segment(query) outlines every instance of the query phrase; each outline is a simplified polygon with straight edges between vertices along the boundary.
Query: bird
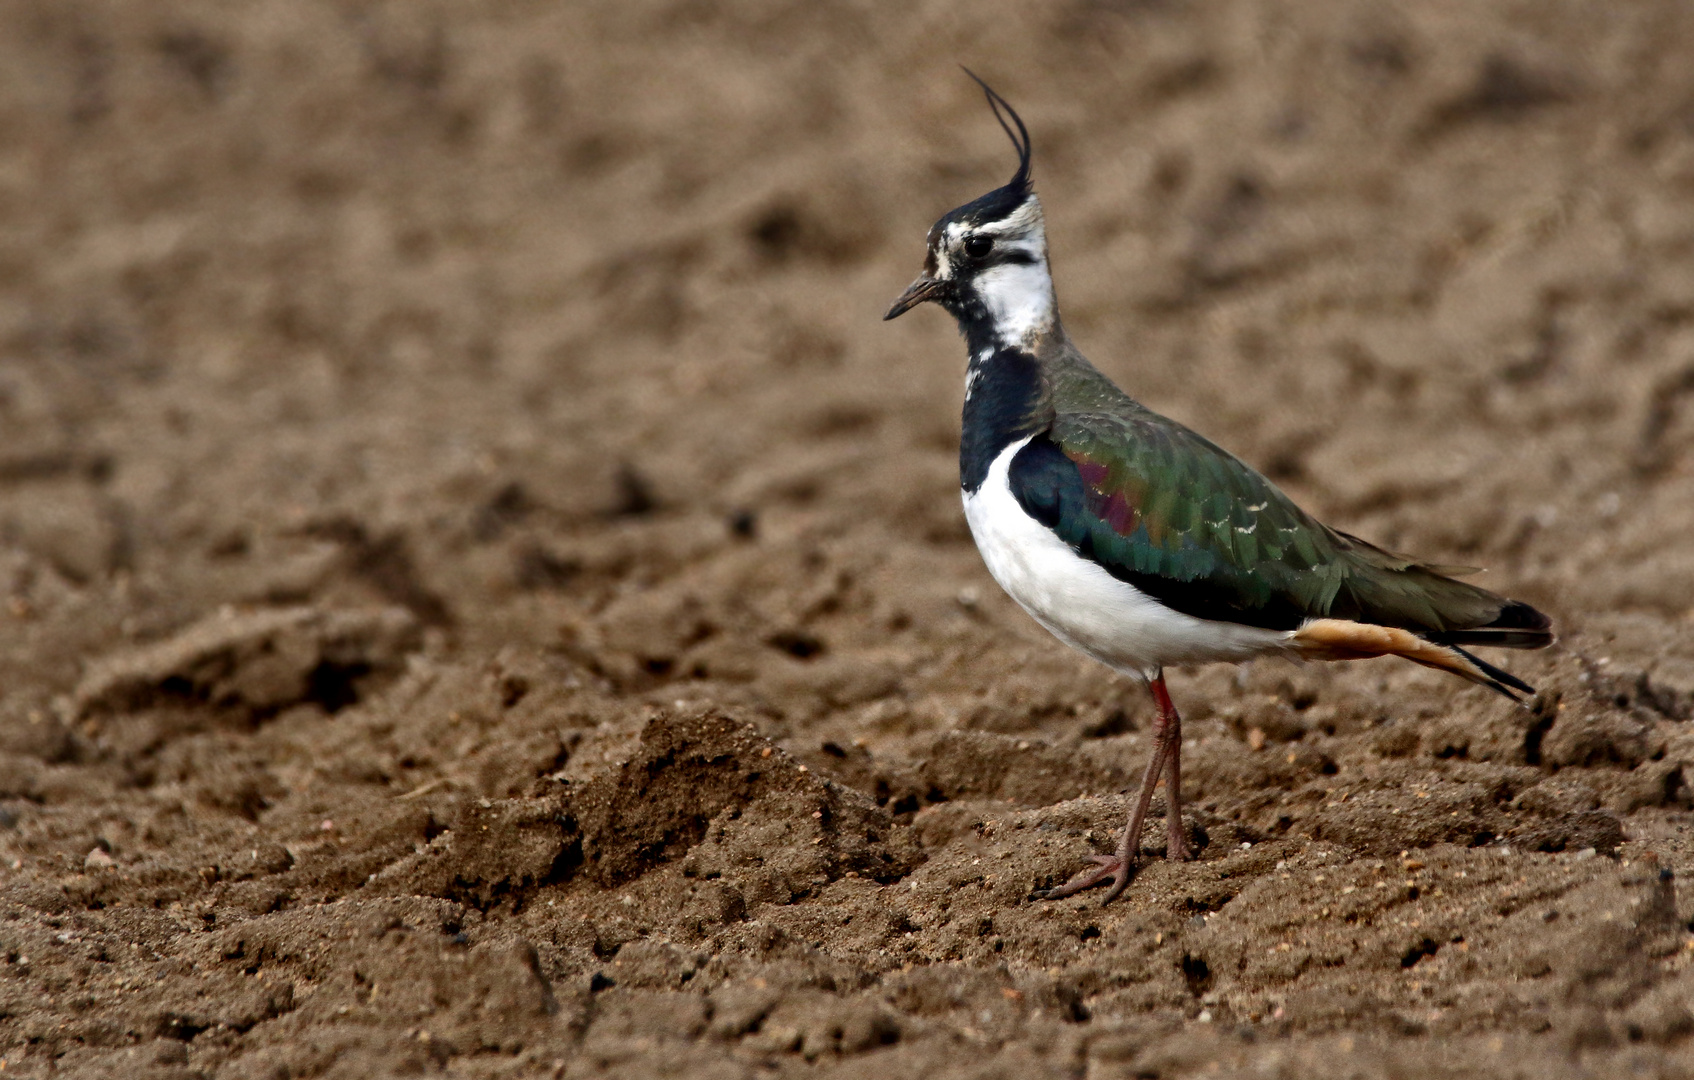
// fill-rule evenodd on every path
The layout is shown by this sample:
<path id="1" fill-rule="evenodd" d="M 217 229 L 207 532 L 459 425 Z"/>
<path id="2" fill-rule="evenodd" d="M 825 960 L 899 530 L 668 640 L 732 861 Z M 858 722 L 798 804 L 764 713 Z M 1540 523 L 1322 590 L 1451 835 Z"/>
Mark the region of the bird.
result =
<path id="1" fill-rule="evenodd" d="M 1523 703 L 1534 687 L 1469 652 L 1473 646 L 1540 649 L 1555 641 L 1550 618 L 1533 607 L 1456 579 L 1470 568 L 1444 566 L 1397 554 L 1315 520 L 1262 474 L 1207 438 L 1133 400 L 1079 351 L 1062 326 L 1050 267 L 1042 204 L 1032 188 L 1030 134 L 1015 109 L 967 68 L 1019 157 L 1011 181 L 946 213 L 929 229 L 924 269 L 883 316 L 889 321 L 923 303 L 935 303 L 955 317 L 968 354 L 959 461 L 965 520 L 991 576 L 1026 612 L 1061 641 L 1150 689 L 1155 706 L 1151 755 L 1114 854 L 1093 856 L 1093 866 L 1038 896 L 1057 900 L 1109 882 L 1103 904 L 1121 895 L 1133 876 L 1154 788 L 1164 782 L 1168 859 L 1193 858 L 1181 809 L 1181 720 L 1164 680 L 1166 667 L 1278 656 L 1303 661 L 1395 656 L 1460 676 Z"/>

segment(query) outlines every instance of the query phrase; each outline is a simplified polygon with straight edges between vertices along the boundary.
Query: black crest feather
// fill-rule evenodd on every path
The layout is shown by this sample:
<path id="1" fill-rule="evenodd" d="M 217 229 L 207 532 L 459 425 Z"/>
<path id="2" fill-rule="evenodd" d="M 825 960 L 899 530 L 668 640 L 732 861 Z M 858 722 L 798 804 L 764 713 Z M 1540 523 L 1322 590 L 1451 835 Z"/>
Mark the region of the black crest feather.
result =
<path id="1" fill-rule="evenodd" d="M 1017 151 L 1019 158 L 1018 168 L 1011 179 L 1004 185 L 949 213 L 937 225 L 959 220 L 983 223 L 1000 220 L 1016 211 L 1031 194 L 1031 146 L 1026 126 L 1010 104 L 969 69 L 964 67 L 965 72 L 983 89 L 996 118 Z"/>
<path id="2" fill-rule="evenodd" d="M 1019 164 L 1016 172 L 1004 188 L 1020 195 L 1027 195 L 1030 185 L 1031 146 L 1027 130 L 1022 120 L 1009 103 L 983 80 L 968 68 L 960 67 L 982 88 L 997 120 L 1019 155 Z"/>

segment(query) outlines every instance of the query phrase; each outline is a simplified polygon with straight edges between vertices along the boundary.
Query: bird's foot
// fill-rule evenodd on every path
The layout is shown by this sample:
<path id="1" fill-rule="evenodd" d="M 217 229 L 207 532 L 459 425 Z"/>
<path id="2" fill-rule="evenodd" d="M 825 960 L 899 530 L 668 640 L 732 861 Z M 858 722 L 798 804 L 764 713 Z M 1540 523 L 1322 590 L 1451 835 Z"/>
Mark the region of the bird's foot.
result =
<path id="1" fill-rule="evenodd" d="M 1192 849 L 1185 835 L 1179 825 L 1168 832 L 1167 839 L 1167 850 L 1166 857 L 1172 861 L 1191 861 L 1195 856 Z"/>
<path id="2" fill-rule="evenodd" d="M 1037 899 L 1056 900 L 1072 896 L 1110 880 L 1111 885 L 1102 900 L 1102 904 L 1109 903 L 1124 891 L 1133 875 L 1133 863 L 1117 855 L 1093 855 L 1090 860 L 1098 864 L 1096 870 L 1083 870 L 1064 884 L 1037 894 Z"/>

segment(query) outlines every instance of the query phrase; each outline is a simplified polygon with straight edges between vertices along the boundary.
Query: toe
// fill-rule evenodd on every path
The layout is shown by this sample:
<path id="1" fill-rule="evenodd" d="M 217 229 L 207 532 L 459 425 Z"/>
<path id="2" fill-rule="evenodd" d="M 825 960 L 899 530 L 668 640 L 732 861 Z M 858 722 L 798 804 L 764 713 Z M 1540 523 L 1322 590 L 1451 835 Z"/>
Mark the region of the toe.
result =
<path id="1" fill-rule="evenodd" d="M 1112 881 L 1112 886 L 1106 897 L 1107 902 L 1120 893 L 1128 883 L 1129 869 L 1123 860 L 1116 856 L 1094 855 L 1089 860 L 1097 864 L 1097 869 L 1082 871 L 1064 884 L 1039 894 L 1037 898 L 1049 900 L 1063 899 L 1094 887 L 1106 881 Z"/>
<path id="2" fill-rule="evenodd" d="M 1129 868 L 1125 866 L 1120 868 L 1117 874 L 1113 876 L 1112 884 L 1101 900 L 1101 905 L 1105 906 L 1121 895 L 1129 883 L 1130 877 Z"/>

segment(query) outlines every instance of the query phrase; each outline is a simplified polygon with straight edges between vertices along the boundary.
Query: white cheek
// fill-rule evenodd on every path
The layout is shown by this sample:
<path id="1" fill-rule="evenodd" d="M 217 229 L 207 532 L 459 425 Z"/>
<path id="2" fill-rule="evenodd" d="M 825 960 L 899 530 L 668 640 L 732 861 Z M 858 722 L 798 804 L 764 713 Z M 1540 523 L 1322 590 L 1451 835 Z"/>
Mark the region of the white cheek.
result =
<path id="1" fill-rule="evenodd" d="M 1043 262 L 1003 264 L 987 270 L 976 278 L 976 287 L 1003 342 L 1013 344 L 1024 341 L 1029 334 L 1049 328 L 1053 320 L 1055 303 L 1051 279 Z"/>

